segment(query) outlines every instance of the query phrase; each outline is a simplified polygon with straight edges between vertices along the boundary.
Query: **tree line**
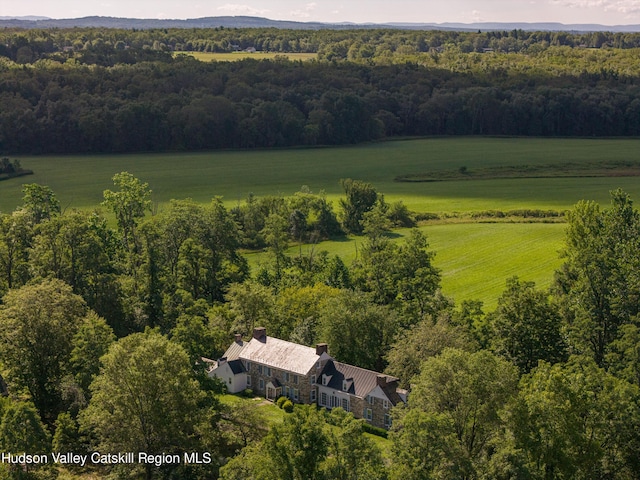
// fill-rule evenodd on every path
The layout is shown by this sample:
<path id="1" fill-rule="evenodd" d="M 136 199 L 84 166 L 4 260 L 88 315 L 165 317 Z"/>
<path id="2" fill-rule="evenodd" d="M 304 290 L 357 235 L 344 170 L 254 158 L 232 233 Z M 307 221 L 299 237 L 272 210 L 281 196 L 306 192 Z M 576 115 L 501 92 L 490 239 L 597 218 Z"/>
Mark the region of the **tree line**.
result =
<path id="1" fill-rule="evenodd" d="M 0 62 L 0 151 L 8 153 L 84 153 L 330 145 L 355 143 L 402 135 L 524 135 L 547 136 L 615 136 L 640 134 L 640 104 L 636 74 L 613 68 L 558 75 L 541 71 L 526 73 L 485 63 L 481 53 L 479 62 L 454 55 L 452 62 L 463 62 L 457 71 L 433 64 L 371 65 L 354 63 L 267 61 L 246 60 L 238 62 L 203 63 L 190 58 L 103 67 L 42 61 L 29 67 Z"/>
<path id="2" fill-rule="evenodd" d="M 148 478 L 361 478 L 498 478 L 638 478 L 640 451 L 640 365 L 637 353 L 640 246 L 640 214 L 626 193 L 614 191 L 609 209 L 584 200 L 569 212 L 563 263 L 549 292 L 516 277 L 509 280 L 494 312 L 484 312 L 480 301 L 456 302 L 440 292 L 440 276 L 424 233 L 415 229 L 401 242 L 392 242 L 386 231 L 413 218 L 401 204 L 388 205 L 372 185 L 348 178 L 341 181 L 345 194 L 335 212 L 322 196 L 304 190 L 291 198 L 251 198 L 229 211 L 216 199 L 206 205 L 175 199 L 165 210 L 150 216 L 150 186 L 124 172 L 114 176 L 114 190 L 105 190 L 103 207 L 113 213 L 115 224 L 111 227 L 100 212 L 62 211 L 53 191 L 37 184 L 25 185 L 23 206 L 0 217 L 0 373 L 8 386 L 9 398 L 0 398 L 0 447 L 3 451 L 37 453 L 56 451 L 142 451 L 154 454 L 194 451 L 211 454 L 211 462 L 203 465 L 119 465 L 108 468 L 115 475 L 135 472 Z M 228 409 L 217 400 L 224 386 L 206 377 L 201 357 L 219 358 L 237 333 L 248 336 L 255 326 L 265 326 L 270 335 L 308 345 L 326 341 L 337 360 L 394 375 L 411 391 L 408 405 L 394 410 L 388 462 L 382 461 L 379 449 L 362 436 L 364 425 L 338 409 L 328 414 L 298 405 L 282 424 L 267 430 L 250 411 Z M 340 229 L 362 235 L 358 258 L 350 265 L 323 252 L 286 253 L 291 242 L 311 241 Z M 268 260 L 251 272 L 239 251 L 242 245 L 268 249 Z M 26 469 L 5 463 L 1 474 L 42 479 L 53 473 L 50 467 Z"/>
<path id="3" fill-rule="evenodd" d="M 552 47 L 633 49 L 640 47 L 640 33 L 527 31 L 521 30 L 476 32 L 425 30 L 379 29 L 330 29 L 306 30 L 263 28 L 219 28 L 200 28 L 140 29 L 94 28 L 38 29 L 4 28 L 0 34 L 0 55 L 20 63 L 30 63 L 39 59 L 54 58 L 83 58 L 84 53 L 114 50 L 151 50 L 169 52 L 230 52 L 251 47 L 259 51 L 286 53 L 319 53 L 323 58 L 334 59 L 358 58 L 353 53 L 363 49 L 363 58 L 375 59 L 395 54 L 418 54 L 456 46 L 463 53 L 477 52 L 482 54 L 486 49 L 506 53 L 511 52 L 533 54 Z"/>

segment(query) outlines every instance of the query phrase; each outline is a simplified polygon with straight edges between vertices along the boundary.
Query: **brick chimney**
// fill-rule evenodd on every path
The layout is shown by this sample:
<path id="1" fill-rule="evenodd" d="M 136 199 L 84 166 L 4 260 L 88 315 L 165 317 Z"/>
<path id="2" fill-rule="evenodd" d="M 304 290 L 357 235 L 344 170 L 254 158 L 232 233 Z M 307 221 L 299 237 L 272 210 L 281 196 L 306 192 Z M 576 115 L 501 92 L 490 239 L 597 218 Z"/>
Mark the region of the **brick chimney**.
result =
<path id="1" fill-rule="evenodd" d="M 241 343 L 242 341 L 242 335 L 238 333 L 234 334 L 235 343 Z"/>
<path id="2" fill-rule="evenodd" d="M 320 343 L 316 345 L 316 355 L 320 356 L 324 353 L 328 353 L 328 344 L 326 343 Z"/>
<path id="3" fill-rule="evenodd" d="M 253 338 L 259 341 L 266 341 L 266 328 L 264 327 L 255 327 L 253 331 Z"/>
<path id="4" fill-rule="evenodd" d="M 383 388 L 386 386 L 387 382 L 387 377 L 386 375 L 378 374 L 376 380 L 377 385 Z"/>

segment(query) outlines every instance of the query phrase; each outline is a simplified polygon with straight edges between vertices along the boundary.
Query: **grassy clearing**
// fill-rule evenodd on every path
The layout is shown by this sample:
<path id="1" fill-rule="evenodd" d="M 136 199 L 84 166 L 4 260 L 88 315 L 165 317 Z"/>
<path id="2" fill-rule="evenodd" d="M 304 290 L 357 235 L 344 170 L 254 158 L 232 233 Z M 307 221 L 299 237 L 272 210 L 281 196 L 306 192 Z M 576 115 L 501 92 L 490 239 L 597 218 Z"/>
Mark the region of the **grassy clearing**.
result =
<path id="1" fill-rule="evenodd" d="M 563 246 L 565 225 L 554 223 L 455 223 L 430 225 L 419 228 L 427 235 L 431 250 L 437 253 L 433 264 L 442 271 L 442 291 L 458 303 L 463 300 L 483 300 L 486 312 L 495 309 L 498 297 L 503 293 L 507 279 L 515 275 L 526 281 L 534 281 L 539 288 L 546 288 L 551 285 L 554 273 L 562 263 L 559 254 Z M 338 255 L 349 264 L 356 258 L 358 249 L 364 240 L 362 237 L 349 237 L 339 241 L 326 241 L 314 246 L 290 247 L 288 254 L 308 254 L 312 248 L 316 252 L 327 250 L 331 256 Z M 268 261 L 267 253 L 253 253 L 246 255 L 253 269 Z M 402 241 L 408 230 L 395 231 L 398 236 L 392 241 Z"/>
<path id="2" fill-rule="evenodd" d="M 181 51 L 175 52 L 174 56 L 181 55 L 186 55 L 191 56 L 200 61 L 206 62 L 219 61 L 237 61 L 249 58 L 259 60 L 267 59 L 271 60 L 279 58 L 285 58 L 292 61 L 300 60 L 305 61 L 316 59 L 318 54 L 314 53 L 288 53 L 266 52 L 256 52 L 254 53 L 241 51 L 229 53 L 195 52 Z"/>
<path id="3" fill-rule="evenodd" d="M 21 157 L 21 165 L 34 171 L 34 175 L 0 182 L 0 212 L 9 212 L 21 203 L 21 184 L 36 183 L 50 186 L 57 195 L 63 207 L 92 208 L 101 203 L 103 189 L 112 188 L 111 176 L 127 170 L 152 186 L 154 200 L 160 207 L 171 198 L 189 198 L 206 203 L 214 196 L 222 196 L 229 207 L 244 199 L 250 191 L 257 195 L 279 194 L 290 195 L 306 184 L 314 193 L 323 189 L 334 203 L 342 194 L 338 180 L 349 177 L 370 182 L 391 201 L 402 200 L 411 209 L 424 212 L 464 212 L 495 209 L 504 211 L 525 208 L 566 210 L 581 199 L 592 199 L 605 204 L 609 202 L 609 191 L 621 186 L 636 199 L 640 198 L 640 182 L 634 177 L 558 178 L 473 180 L 461 182 L 406 183 L 393 181 L 399 175 L 456 169 L 463 165 L 470 169 L 518 165 L 547 165 L 554 162 L 562 163 L 640 161 L 640 139 L 560 139 L 456 137 L 393 141 L 354 146 L 323 148 L 119 155 Z"/>
<path id="4" fill-rule="evenodd" d="M 261 425 L 268 426 L 283 422 L 285 412 L 276 406 L 274 403 L 265 401 L 265 399 L 260 397 L 250 398 L 244 398 L 237 395 L 227 394 L 223 394 L 218 397 L 221 403 L 232 408 L 244 403 L 245 404 L 249 404 L 256 408 L 262 420 Z"/>

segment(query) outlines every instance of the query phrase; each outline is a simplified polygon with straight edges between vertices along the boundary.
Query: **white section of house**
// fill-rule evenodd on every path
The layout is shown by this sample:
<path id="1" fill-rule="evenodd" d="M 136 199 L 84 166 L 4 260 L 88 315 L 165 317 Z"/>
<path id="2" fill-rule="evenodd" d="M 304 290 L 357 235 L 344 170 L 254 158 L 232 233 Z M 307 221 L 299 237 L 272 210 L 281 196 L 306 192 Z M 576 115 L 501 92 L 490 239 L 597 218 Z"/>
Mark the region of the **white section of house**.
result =
<path id="1" fill-rule="evenodd" d="M 223 381 L 225 384 L 229 393 L 238 393 L 244 391 L 247 387 L 247 375 L 244 371 L 244 368 L 237 368 L 240 363 L 238 359 L 229 363 L 226 359 L 222 358 L 216 364 L 209 372 L 210 377 L 216 377 Z"/>

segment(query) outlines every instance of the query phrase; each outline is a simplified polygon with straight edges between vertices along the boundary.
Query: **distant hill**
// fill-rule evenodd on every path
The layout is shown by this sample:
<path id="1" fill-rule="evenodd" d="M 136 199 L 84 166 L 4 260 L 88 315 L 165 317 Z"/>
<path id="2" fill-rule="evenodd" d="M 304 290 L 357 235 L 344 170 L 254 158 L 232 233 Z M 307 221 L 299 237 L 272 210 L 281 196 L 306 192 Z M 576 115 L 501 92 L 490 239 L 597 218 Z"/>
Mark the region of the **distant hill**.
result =
<path id="1" fill-rule="evenodd" d="M 345 22 L 341 23 L 304 22 L 273 20 L 261 17 L 243 16 L 231 16 L 209 17 L 182 20 L 178 19 L 142 19 L 95 16 L 71 19 L 52 19 L 45 17 L 29 16 L 16 18 L 0 17 L 0 27 L 30 28 L 57 28 L 94 27 L 132 29 L 178 28 L 269 28 L 292 29 L 362 29 L 385 28 L 421 30 L 498 31 L 519 29 L 533 31 L 569 31 L 582 32 L 599 31 L 622 32 L 640 32 L 640 25 L 618 25 L 610 26 L 595 24 L 529 23 L 516 22 L 512 23 L 487 22 L 479 23 L 415 23 L 361 24 Z"/>

